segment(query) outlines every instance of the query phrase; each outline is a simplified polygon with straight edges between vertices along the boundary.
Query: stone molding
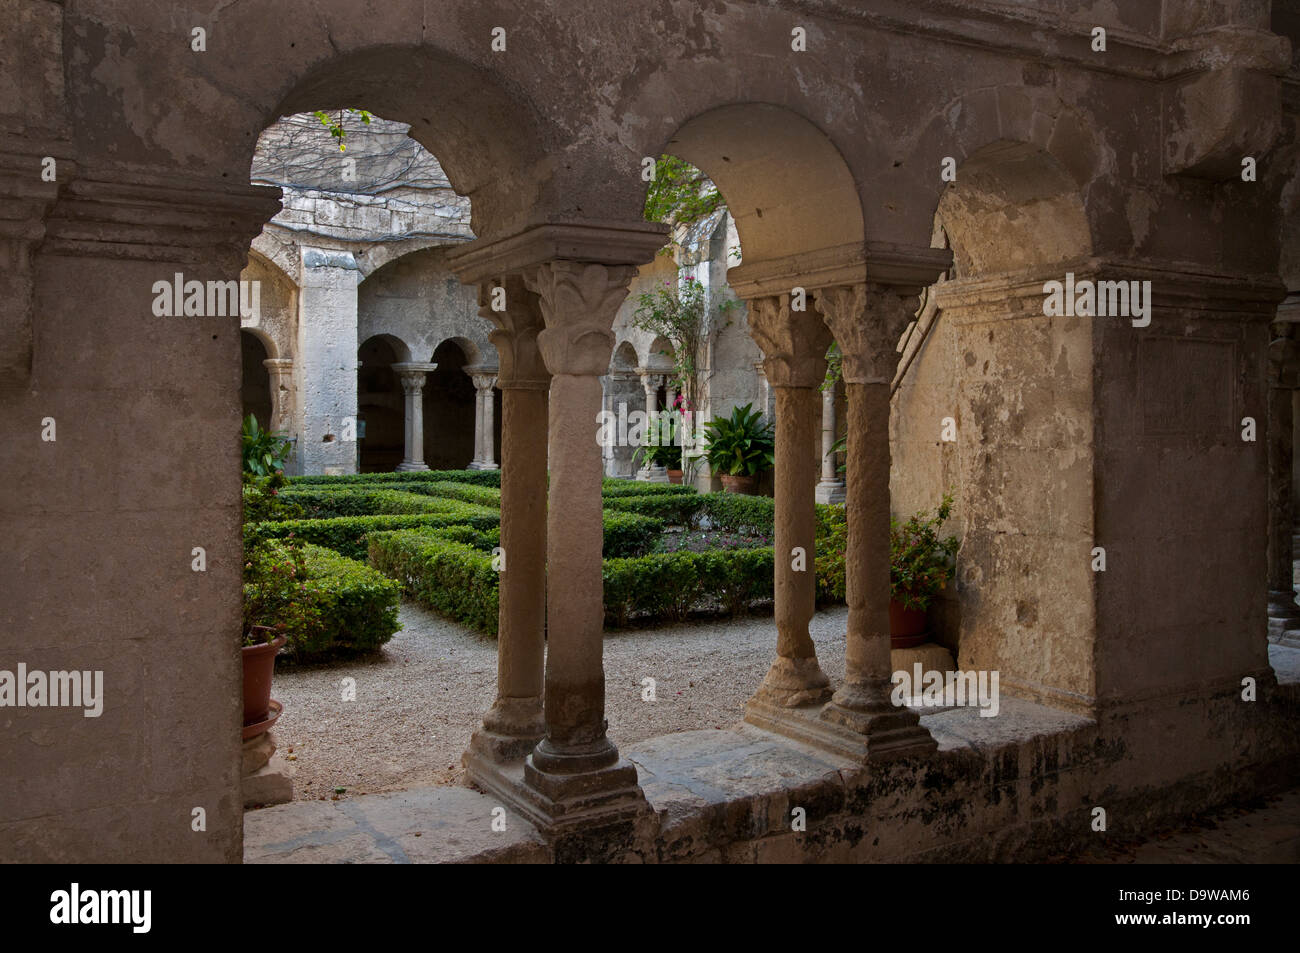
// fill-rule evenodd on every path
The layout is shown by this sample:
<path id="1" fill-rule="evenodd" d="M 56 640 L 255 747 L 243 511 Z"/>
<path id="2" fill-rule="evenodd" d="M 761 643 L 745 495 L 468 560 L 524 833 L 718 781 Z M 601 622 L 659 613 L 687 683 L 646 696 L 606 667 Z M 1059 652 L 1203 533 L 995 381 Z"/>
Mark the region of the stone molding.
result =
<path id="1" fill-rule="evenodd" d="M 758 262 L 747 262 L 727 270 L 727 282 L 740 298 L 749 299 L 789 293 L 796 286 L 807 290 L 866 282 L 895 286 L 901 291 L 916 293 L 934 282 L 952 266 L 952 252 L 947 249 L 923 247 L 884 242 L 865 242 L 840 245 L 811 252 Z"/>
<path id="2" fill-rule="evenodd" d="M 538 295 L 545 328 L 537 337 L 544 362 L 553 374 L 599 377 L 607 373 L 615 341 L 612 324 L 619 307 L 628 295 L 630 283 L 636 273 L 636 266 L 605 264 L 559 260 L 541 264 L 525 276 L 525 285 Z"/>
<path id="3" fill-rule="evenodd" d="M 597 265 L 641 265 L 649 263 L 668 240 L 668 227 L 656 223 L 591 221 L 582 223 L 551 223 L 534 226 L 513 235 L 495 240 L 479 239 L 448 252 L 448 261 L 453 272 L 466 284 L 479 283 L 503 274 L 521 274 L 553 261 L 571 261 Z"/>
<path id="4" fill-rule="evenodd" d="M 796 316 L 791 310 L 791 297 L 789 293 L 747 299 L 750 333 L 764 354 L 763 369 L 767 379 L 774 387 L 816 387 L 824 381 L 827 363 L 825 354 L 832 340 L 831 332 L 815 312 L 811 311 Z"/>
<path id="5" fill-rule="evenodd" d="M 498 386 L 503 390 L 512 388 L 545 390 L 549 388 L 551 374 L 542 360 L 537 338 L 545 326 L 537 296 L 527 289 L 521 276 L 512 275 L 483 280 L 478 283 L 479 299 L 479 316 L 494 326 L 487 336 L 498 352 Z M 505 289 L 505 311 L 496 311 L 491 307 L 493 290 L 499 286 Z"/>
<path id="6" fill-rule="evenodd" d="M 919 307 L 919 299 L 913 295 L 901 295 L 890 289 L 862 283 L 815 290 L 813 296 L 815 305 L 840 347 L 843 356 L 842 373 L 847 384 L 891 383 L 901 355 L 897 351 L 898 341 Z"/>

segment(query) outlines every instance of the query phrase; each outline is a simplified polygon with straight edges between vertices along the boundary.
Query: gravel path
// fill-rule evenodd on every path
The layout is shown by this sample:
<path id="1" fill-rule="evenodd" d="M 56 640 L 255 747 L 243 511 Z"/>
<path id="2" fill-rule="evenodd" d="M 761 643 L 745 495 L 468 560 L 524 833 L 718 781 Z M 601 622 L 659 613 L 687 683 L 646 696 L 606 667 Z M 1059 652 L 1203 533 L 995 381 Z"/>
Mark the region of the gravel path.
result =
<path id="1" fill-rule="evenodd" d="M 495 698 L 496 642 L 406 602 L 400 612 L 404 627 L 375 658 L 315 667 L 278 667 L 272 693 L 286 708 L 273 732 L 280 750 L 293 760 L 295 799 L 338 797 L 455 782 L 462 772 L 459 760 L 482 713 Z M 671 732 L 733 725 L 742 718 L 744 704 L 760 683 L 774 654 L 775 630 L 770 615 L 607 633 L 605 644 L 607 715 L 612 739 L 620 745 Z M 842 677 L 846 607 L 836 607 L 816 614 L 811 628 L 822 666 L 833 681 Z M 655 678 L 656 702 L 642 702 L 642 678 Z M 355 678 L 356 701 L 342 701 L 342 685 L 345 678 Z"/>

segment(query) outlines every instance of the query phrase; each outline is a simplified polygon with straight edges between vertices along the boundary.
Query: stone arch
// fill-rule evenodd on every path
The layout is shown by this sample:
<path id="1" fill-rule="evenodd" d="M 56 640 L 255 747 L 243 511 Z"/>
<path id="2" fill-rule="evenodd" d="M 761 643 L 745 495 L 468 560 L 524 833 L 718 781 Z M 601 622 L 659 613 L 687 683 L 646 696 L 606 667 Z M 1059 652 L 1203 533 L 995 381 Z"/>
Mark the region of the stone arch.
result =
<path id="1" fill-rule="evenodd" d="M 364 427 L 364 435 L 358 434 L 358 469 L 362 472 L 385 472 L 394 470 L 403 460 L 405 410 L 404 393 L 399 376 L 392 365 L 410 360 L 410 350 L 400 338 L 389 334 L 377 334 L 366 338 L 357 347 L 357 414 Z"/>
<path id="2" fill-rule="evenodd" d="M 1092 254 L 1091 234 L 1084 205 L 1076 183 L 1064 166 L 1049 153 L 1028 142 L 1001 140 L 979 148 L 957 167 L 957 178 L 941 195 L 936 212 L 936 228 L 943 231 L 954 255 L 954 277 L 985 275 L 1084 258 Z"/>
<path id="3" fill-rule="evenodd" d="M 254 328 L 242 328 L 240 334 L 241 356 L 241 418 L 253 414 L 262 429 L 273 429 L 274 406 L 271 391 L 270 375 L 264 361 L 275 356 L 273 343 L 267 335 Z"/>
<path id="4" fill-rule="evenodd" d="M 298 285 L 283 269 L 281 262 L 266 256 L 255 248 L 250 251 L 247 265 L 240 274 L 241 280 L 259 282 L 257 313 L 253 317 L 241 318 L 241 327 L 257 334 L 267 346 L 269 358 L 291 358 L 296 355 L 298 334 Z"/>
<path id="5" fill-rule="evenodd" d="M 857 187 L 842 153 L 822 129 L 803 116 L 785 107 L 759 101 L 716 106 L 687 120 L 667 140 L 660 151 L 680 157 L 705 172 L 718 187 L 731 212 L 748 263 L 775 259 L 864 241 L 864 221 Z"/>
<path id="6" fill-rule="evenodd" d="M 464 366 L 477 365 L 481 363 L 495 364 L 495 354 L 490 361 L 484 359 L 481 348 L 474 342 L 468 338 L 460 335 L 454 335 L 441 340 L 434 350 L 435 355 L 448 344 L 453 344 L 460 350 Z M 436 361 L 436 356 L 429 359 Z"/>
<path id="7" fill-rule="evenodd" d="M 549 202 L 550 177 L 543 170 L 554 136 L 527 95 L 491 68 L 468 61 L 461 51 L 477 48 L 468 44 L 459 47 L 448 38 L 445 47 L 430 41 L 417 46 L 399 42 L 359 43 L 357 48 L 339 52 L 336 43 L 317 51 L 320 57 L 305 71 L 280 81 L 280 98 L 259 117 L 263 128 L 281 116 L 321 109 L 365 108 L 386 118 L 410 124 L 409 135 L 437 157 L 456 193 L 471 197 L 471 227 L 476 235 L 507 232 L 520 226 L 528 215 Z"/>
<path id="8" fill-rule="evenodd" d="M 660 374 L 672 373 L 675 365 L 675 350 L 672 344 L 666 337 L 660 335 L 654 337 L 648 344 L 641 360 L 641 366 Z"/>
<path id="9" fill-rule="evenodd" d="M 635 347 L 631 341 L 625 340 L 618 344 L 613 353 L 611 360 L 611 371 L 632 371 L 640 364 Z"/>
<path id="10" fill-rule="evenodd" d="M 470 342 L 461 337 L 445 338 L 434 350 L 430 359 L 438 367 L 428 374 L 423 392 L 424 410 L 424 444 L 425 460 L 431 469 L 465 469 L 474 459 L 477 390 L 467 368 L 474 367 L 473 358 L 477 351 Z"/>

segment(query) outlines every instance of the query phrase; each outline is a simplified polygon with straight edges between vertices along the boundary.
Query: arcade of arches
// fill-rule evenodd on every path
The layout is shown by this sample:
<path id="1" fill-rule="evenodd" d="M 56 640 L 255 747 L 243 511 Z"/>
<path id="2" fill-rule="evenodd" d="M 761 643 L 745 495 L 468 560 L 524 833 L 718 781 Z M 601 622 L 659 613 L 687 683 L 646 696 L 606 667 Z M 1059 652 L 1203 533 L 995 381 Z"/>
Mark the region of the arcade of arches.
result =
<path id="1" fill-rule="evenodd" d="M 0 737 L 0 763 L 21 768 L 0 794 L 0 860 L 239 861 L 243 847 L 238 726 L 239 490 L 233 433 L 240 408 L 293 437 L 296 473 L 500 466 L 502 548 L 497 693 L 465 755 L 470 782 L 448 823 L 489 828 L 493 806 L 505 805 L 540 860 L 992 859 L 1028 855 L 1093 836 L 1092 809 L 1104 805 L 1114 834 L 1296 781 L 1300 762 L 1300 614 L 1290 582 L 1298 248 L 1300 73 L 1288 52 L 1300 32 L 1291 4 L 1197 2 L 972 4 L 749 3 L 633 5 L 613 23 L 596 0 L 539 0 L 526 20 L 494 0 L 446 0 L 438 27 L 422 30 L 424 2 L 392 0 L 381 17 L 301 0 L 214 10 L 207 34 L 239 38 L 239 62 L 190 56 L 167 9 L 33 3 L 0 38 L 0 60 L 25 63 L 2 151 L 7 305 L 0 331 L 6 509 L 15 542 L 0 572 L 5 650 L 35 668 L 103 670 L 107 696 L 101 719 L 35 708 Z M 593 440 L 601 409 L 672 404 L 672 349 L 631 322 L 637 293 L 688 276 L 737 306 L 707 341 L 705 416 L 751 402 L 776 423 L 774 606 L 771 665 L 736 726 L 618 746 L 604 717 L 601 475 L 637 476 L 629 453 Z M 895 706 L 888 627 L 890 518 L 931 506 L 949 488 L 958 496 L 959 575 L 936 614 L 961 670 L 1000 673 L 1002 713 Z M 843 500 L 848 517 L 845 677 L 832 684 L 815 654 L 813 575 L 782 553 L 814 552 L 814 501 Z M 715 183 L 727 206 L 668 258 L 666 227 L 645 222 L 642 159 L 666 154 L 691 162 Z M 177 275 L 259 282 L 258 307 L 249 316 L 158 317 L 152 287 Z M 1132 281 L 1131 315 L 1045 308 L 1045 285 Z M 358 105 L 383 118 L 340 157 L 317 139 L 308 110 Z M 843 355 L 840 390 L 821 393 L 831 341 Z M 847 436 L 843 472 L 822 462 L 838 435 Z M 501 18 L 509 50 L 493 53 L 486 25 Z M 812 54 L 791 51 L 791 28 L 805 27 Z M 189 833 L 192 806 L 206 808 L 205 836 Z M 42 156 L 57 159 L 57 180 L 39 178 Z M 792 808 L 806 807 L 807 831 L 791 831 Z M 52 416 L 58 440 L 32 438 Z M 351 417 L 361 440 L 336 440 Z"/>

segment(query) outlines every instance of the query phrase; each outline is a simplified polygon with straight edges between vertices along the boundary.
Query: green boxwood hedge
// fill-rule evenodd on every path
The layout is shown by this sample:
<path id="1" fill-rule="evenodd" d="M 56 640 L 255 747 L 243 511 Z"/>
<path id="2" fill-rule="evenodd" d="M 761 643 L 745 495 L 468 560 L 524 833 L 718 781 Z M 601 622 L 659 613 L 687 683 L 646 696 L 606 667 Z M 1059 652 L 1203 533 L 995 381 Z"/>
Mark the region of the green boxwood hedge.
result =
<path id="1" fill-rule="evenodd" d="M 697 494 L 693 486 L 646 482 L 617 478 L 604 478 L 602 485 L 602 496 L 606 498 L 634 496 L 664 496 Z"/>
<path id="2" fill-rule="evenodd" d="M 400 490 L 438 498 L 456 500 L 500 509 L 501 492 L 499 488 L 468 483 L 447 481 L 426 481 L 421 483 L 399 484 Z"/>
<path id="3" fill-rule="evenodd" d="M 455 503 L 445 512 L 422 514 L 388 514 L 316 519 L 300 519 L 246 524 L 244 528 L 245 539 L 250 542 L 256 538 L 285 538 L 291 536 L 331 549 L 346 557 L 363 561 L 367 558 L 368 548 L 365 538 L 368 533 L 379 531 L 418 528 L 427 529 L 462 525 L 480 530 L 496 530 L 499 524 L 499 511 L 470 504 Z"/>
<path id="4" fill-rule="evenodd" d="M 484 632 L 496 634 L 498 618 L 498 574 L 492 565 L 492 556 L 471 544 L 430 530 L 399 530 L 373 533 L 369 537 L 369 559 L 374 568 L 398 582 L 406 595 L 430 609 Z"/>
<path id="5" fill-rule="evenodd" d="M 604 506 L 606 511 L 616 511 L 632 513 L 657 519 L 670 526 L 692 526 L 700 509 L 705 495 L 694 493 L 689 494 L 659 494 L 604 497 Z"/>
<path id="6" fill-rule="evenodd" d="M 400 586 L 374 569 L 323 547 L 308 545 L 304 549 L 308 577 L 303 581 L 304 597 L 312 602 L 319 621 L 294 637 L 285 647 L 294 660 L 305 661 L 338 655 L 372 651 L 387 643 L 401 627 L 398 617 Z"/>
<path id="7" fill-rule="evenodd" d="M 279 494 L 285 502 L 302 506 L 305 519 L 323 519 L 352 516 L 385 515 L 454 512 L 458 501 L 388 488 L 362 487 L 324 489 L 304 488 L 287 488 Z"/>
<path id="8" fill-rule="evenodd" d="M 423 482 L 455 482 L 500 487 L 500 470 L 430 470 L 424 471 L 384 472 L 341 475 L 309 475 L 289 478 L 291 486 L 304 486 L 372 484 Z"/>

